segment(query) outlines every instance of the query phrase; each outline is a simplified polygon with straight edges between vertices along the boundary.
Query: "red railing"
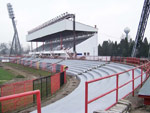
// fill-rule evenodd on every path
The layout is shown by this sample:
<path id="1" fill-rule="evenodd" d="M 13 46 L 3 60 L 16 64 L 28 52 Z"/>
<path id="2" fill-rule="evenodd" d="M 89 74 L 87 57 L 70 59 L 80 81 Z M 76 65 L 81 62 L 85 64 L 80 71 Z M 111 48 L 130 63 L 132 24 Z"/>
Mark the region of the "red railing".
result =
<path id="1" fill-rule="evenodd" d="M 134 97 L 134 90 L 140 86 L 141 85 L 142 87 L 142 83 L 149 77 L 148 73 L 149 75 L 150 66 L 150 62 L 147 62 L 147 63 L 140 66 L 136 67 L 132 69 L 127 70 L 123 72 L 118 73 L 111 75 L 110 75 L 103 77 L 93 80 L 85 82 L 85 113 L 88 113 L 88 104 L 89 104 L 109 94 L 115 91 L 116 91 L 116 97 L 115 101 L 116 99 L 115 103 L 105 109 L 106 110 L 110 109 L 113 106 L 117 103 L 119 98 L 118 99 L 119 89 L 129 84 L 130 83 L 132 83 L 132 91 L 127 94 L 122 98 L 124 98 L 130 94 L 131 92 Z M 96 82 L 102 80 L 107 79 L 112 77 L 116 77 L 116 87 L 113 89 L 100 95 L 100 96 L 94 98 L 90 100 L 88 100 L 88 85 Z M 132 73 L 132 79 L 125 83 L 119 86 L 119 76 L 122 76 L 120 75 L 128 72 L 131 71 Z M 135 61 L 135 59 L 128 59 L 130 58 L 126 59 L 126 63 L 134 63 L 138 64 L 136 63 L 140 64 L 140 62 L 139 61 Z M 136 69 L 141 69 L 141 74 L 136 77 L 134 75 L 134 70 Z M 139 78 L 141 78 L 140 81 L 141 82 L 136 88 L 134 85 L 135 80 Z M 119 62 L 123 62 L 125 61 L 124 57 L 123 59 L 119 59 Z M 143 80 L 143 75 L 146 74 L 145 80 Z M 146 70 L 145 71 L 145 72 L 142 71 Z M 131 61 L 132 60 L 134 61 Z"/>
<path id="2" fill-rule="evenodd" d="M 137 58 L 125 57 L 112 57 L 111 60 L 113 62 L 118 62 L 127 64 L 131 64 L 134 65 L 132 64 L 137 65 L 141 65 L 139 64 L 143 62 L 139 59 L 141 58 Z M 143 59 L 143 61 L 144 61 L 144 60 Z"/>
<path id="3" fill-rule="evenodd" d="M 47 70 L 51 71 L 52 75 L 53 76 L 48 76 L 43 78 L 24 81 L 17 82 L 9 84 L 7 84 L 0 86 L 0 93 L 1 97 L 3 97 L 16 94 L 34 90 L 39 89 L 45 92 L 41 92 L 41 99 L 42 97 L 44 98 L 53 94 L 58 90 L 59 90 L 61 86 L 65 83 L 66 83 L 66 66 L 55 64 L 51 64 L 43 62 L 33 62 L 29 60 L 15 59 L 15 58 L 10 61 L 10 62 L 20 64 L 27 66 L 28 66 L 39 69 Z M 18 110 L 24 107 L 26 107 L 32 104 L 34 100 L 33 95 L 31 95 L 29 96 L 23 97 L 15 99 L 5 101 L 1 102 L 0 103 L 0 112 L 4 113 L 7 112 Z M 47 84 L 48 82 L 48 86 L 42 85 L 42 82 Z M 64 79 L 64 83 L 63 81 Z"/>
<path id="4" fill-rule="evenodd" d="M 11 100 L 14 99 L 27 96 L 32 95 L 36 95 L 37 105 L 37 113 L 41 113 L 41 105 L 40 92 L 39 90 L 34 90 L 36 91 L 31 91 L 18 94 L 6 96 L 4 97 L 0 97 L 0 102 L 3 101 Z"/>
<path id="5" fill-rule="evenodd" d="M 11 95 L 25 92 L 32 91 L 33 89 L 33 80 L 28 80 L 26 81 L 22 81 L 10 84 L 7 84 L 0 87 L 1 91 L 1 97 L 3 97 Z M 9 101 L 5 101 L 1 102 L 1 109 L 2 113 L 15 110 L 19 108 L 24 107 L 32 103 L 33 103 L 33 96 L 31 95 L 32 96 L 27 96 L 24 98 L 25 97 L 17 99 L 16 99 Z"/>

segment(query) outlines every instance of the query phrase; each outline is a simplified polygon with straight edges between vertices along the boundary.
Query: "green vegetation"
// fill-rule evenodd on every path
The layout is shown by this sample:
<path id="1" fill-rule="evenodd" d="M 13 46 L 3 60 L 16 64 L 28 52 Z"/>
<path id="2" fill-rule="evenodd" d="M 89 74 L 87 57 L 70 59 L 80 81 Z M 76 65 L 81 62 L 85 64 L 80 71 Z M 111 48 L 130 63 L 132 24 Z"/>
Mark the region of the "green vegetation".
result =
<path id="1" fill-rule="evenodd" d="M 7 70 L 4 70 L 4 69 L 0 67 L 0 84 L 4 83 L 5 82 L 14 78 L 15 78 L 15 75 Z"/>
<path id="2" fill-rule="evenodd" d="M 17 70 L 21 70 L 34 74 L 34 75 L 47 76 L 52 74 L 50 72 L 37 69 L 36 69 L 29 67 L 18 64 L 12 63 L 6 63 L 6 65 L 8 65 L 12 67 L 19 69 Z"/>
<path id="3" fill-rule="evenodd" d="M 115 56 L 130 57 L 131 55 L 132 50 L 134 43 L 134 41 L 132 39 L 124 38 L 122 39 L 121 39 L 120 43 L 117 43 L 117 41 L 114 42 L 109 40 L 108 41 L 104 41 L 102 45 L 102 47 L 99 43 L 98 50 L 98 55 L 101 56 Z M 148 57 L 148 52 L 150 43 L 149 45 L 147 39 L 148 38 L 144 38 L 144 40 L 140 42 L 140 48 L 138 48 L 137 58 L 138 57 Z"/>
<path id="4" fill-rule="evenodd" d="M 26 78 L 22 75 L 17 75 L 16 78 Z"/>

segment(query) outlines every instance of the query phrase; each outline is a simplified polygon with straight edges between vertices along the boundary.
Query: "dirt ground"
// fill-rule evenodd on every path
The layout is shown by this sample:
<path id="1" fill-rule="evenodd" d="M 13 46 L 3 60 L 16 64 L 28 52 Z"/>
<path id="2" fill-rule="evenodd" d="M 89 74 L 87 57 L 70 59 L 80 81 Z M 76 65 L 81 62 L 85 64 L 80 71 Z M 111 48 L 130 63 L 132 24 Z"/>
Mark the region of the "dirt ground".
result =
<path id="1" fill-rule="evenodd" d="M 35 79 L 38 77 L 33 74 L 23 70 L 21 70 L 16 67 L 12 67 L 3 63 L 1 65 L 4 69 L 9 71 L 13 73 L 15 75 L 21 75 L 25 77 L 23 78 L 15 78 L 7 82 L 8 83 L 12 83 L 20 81 L 29 80 Z"/>
<path id="2" fill-rule="evenodd" d="M 128 100 L 132 103 L 131 108 L 131 112 L 129 113 L 150 113 L 150 105 L 144 105 L 144 101 L 143 98 L 139 98 L 138 95 L 138 93 L 140 88 L 141 87 L 137 88 L 135 92 L 135 96 L 133 97 L 131 93 L 128 97 L 124 98 Z"/>

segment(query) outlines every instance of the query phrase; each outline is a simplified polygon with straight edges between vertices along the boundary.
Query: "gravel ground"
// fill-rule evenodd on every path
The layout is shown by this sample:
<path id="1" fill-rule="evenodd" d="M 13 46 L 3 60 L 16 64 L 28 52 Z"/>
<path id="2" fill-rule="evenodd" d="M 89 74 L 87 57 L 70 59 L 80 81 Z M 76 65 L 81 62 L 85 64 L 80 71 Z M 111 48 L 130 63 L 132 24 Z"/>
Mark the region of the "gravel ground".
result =
<path id="1" fill-rule="evenodd" d="M 129 113 L 150 113 L 150 105 L 144 105 L 144 99 L 143 98 L 139 98 L 138 96 L 138 92 L 140 88 L 141 87 L 137 88 L 135 92 L 135 96 L 133 97 L 131 93 L 128 97 L 124 98 L 128 100 L 132 103 L 132 105 L 131 112 Z"/>

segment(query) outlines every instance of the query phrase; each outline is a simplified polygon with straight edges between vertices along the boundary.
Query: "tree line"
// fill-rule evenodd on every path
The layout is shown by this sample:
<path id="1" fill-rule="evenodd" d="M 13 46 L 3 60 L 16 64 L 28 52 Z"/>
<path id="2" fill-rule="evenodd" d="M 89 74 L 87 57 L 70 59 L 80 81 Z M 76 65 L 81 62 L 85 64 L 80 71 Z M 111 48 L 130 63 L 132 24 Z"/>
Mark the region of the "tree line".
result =
<path id="1" fill-rule="evenodd" d="M 98 48 L 98 55 L 101 56 L 118 56 L 127 57 L 131 57 L 132 49 L 135 42 L 131 39 L 127 40 L 129 39 L 126 36 L 123 40 L 122 38 L 121 40 L 118 44 L 117 41 L 114 42 L 110 40 L 106 41 L 103 42 L 101 46 L 99 43 Z M 140 42 L 140 47 L 138 47 L 138 51 L 136 56 L 139 57 L 144 57 L 144 58 L 148 57 L 149 46 L 150 44 L 149 45 L 146 37 L 145 37 L 143 41 Z"/>
<path id="2" fill-rule="evenodd" d="M 11 43 L 0 43 L 0 55 L 9 55 L 11 47 Z M 21 53 L 24 54 L 28 54 L 29 50 L 30 52 L 30 47 L 28 46 L 24 48 L 22 46 L 21 49 Z"/>

